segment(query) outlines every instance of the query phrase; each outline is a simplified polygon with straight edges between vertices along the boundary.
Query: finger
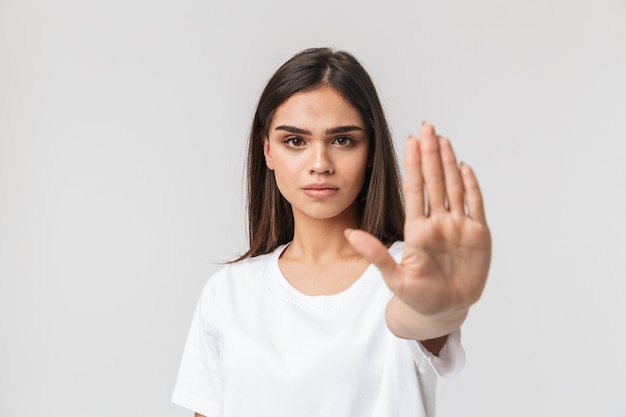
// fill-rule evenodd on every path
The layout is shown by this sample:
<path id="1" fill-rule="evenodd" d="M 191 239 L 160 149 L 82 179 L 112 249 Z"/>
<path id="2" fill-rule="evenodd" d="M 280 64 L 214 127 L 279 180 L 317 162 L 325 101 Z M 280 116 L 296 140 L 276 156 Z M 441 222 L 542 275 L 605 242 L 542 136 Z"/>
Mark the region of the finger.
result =
<path id="1" fill-rule="evenodd" d="M 445 181 L 447 200 L 448 198 L 448 207 L 451 212 L 460 215 L 464 215 L 464 190 L 463 183 L 455 155 L 450 142 L 447 138 L 442 137 L 438 139 L 441 152 L 441 157 Z"/>
<path id="2" fill-rule="evenodd" d="M 423 123 L 420 129 L 419 141 L 420 147 L 422 170 L 427 192 L 428 204 L 430 211 L 445 211 L 445 186 L 439 146 L 434 127 L 427 123 Z"/>
<path id="3" fill-rule="evenodd" d="M 410 136 L 407 141 L 405 147 L 405 170 L 403 182 L 403 186 L 404 190 L 406 207 L 406 221 L 414 220 L 419 217 L 423 217 L 425 213 L 424 186 L 420 157 L 419 142 L 415 137 Z"/>
<path id="4" fill-rule="evenodd" d="M 360 254 L 367 260 L 372 263 L 378 268 L 385 279 L 391 276 L 397 265 L 395 261 L 386 248 L 376 237 L 362 230 L 350 229 L 346 229 L 345 234 L 346 238 L 356 251 Z"/>
<path id="5" fill-rule="evenodd" d="M 465 190 L 465 200 L 468 210 L 468 216 L 482 223 L 486 223 L 486 219 L 482 194 L 476 177 L 470 166 L 462 162 L 460 169 Z"/>

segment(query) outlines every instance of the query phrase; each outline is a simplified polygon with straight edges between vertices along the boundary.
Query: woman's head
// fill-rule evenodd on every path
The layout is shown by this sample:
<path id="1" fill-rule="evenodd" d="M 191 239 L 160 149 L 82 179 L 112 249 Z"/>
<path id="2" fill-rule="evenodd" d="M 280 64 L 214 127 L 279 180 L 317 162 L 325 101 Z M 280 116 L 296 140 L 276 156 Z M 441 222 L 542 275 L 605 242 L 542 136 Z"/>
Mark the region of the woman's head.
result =
<path id="1" fill-rule="evenodd" d="M 248 205 L 250 249 L 242 258 L 268 253 L 280 245 L 292 241 L 294 224 L 290 205 L 282 196 L 277 187 L 273 172 L 266 166 L 263 145 L 277 108 L 294 94 L 328 85 L 341 94 L 357 111 L 366 127 L 369 144 L 369 162 L 364 185 L 357 199 L 359 227 L 388 243 L 402 238 L 403 211 L 398 168 L 390 132 L 375 88 L 368 74 L 353 56 L 343 51 L 336 51 L 326 48 L 316 48 L 302 51 L 283 64 L 270 79 L 260 97 L 250 133 L 248 153 Z"/>

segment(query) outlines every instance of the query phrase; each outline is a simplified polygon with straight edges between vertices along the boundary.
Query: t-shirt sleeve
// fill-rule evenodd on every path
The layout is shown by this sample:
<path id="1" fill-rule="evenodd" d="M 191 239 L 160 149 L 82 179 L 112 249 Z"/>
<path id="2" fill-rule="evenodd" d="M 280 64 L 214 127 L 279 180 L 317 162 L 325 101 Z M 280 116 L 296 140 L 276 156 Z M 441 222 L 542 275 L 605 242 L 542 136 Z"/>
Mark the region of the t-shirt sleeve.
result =
<path id="1" fill-rule="evenodd" d="M 222 389 L 222 383 L 219 371 L 219 361 L 220 355 L 218 339 L 215 330 L 206 319 L 214 304 L 217 280 L 215 275 L 209 281 L 204 288 L 195 310 L 183 353 L 177 379 L 172 397 L 172 402 L 194 412 L 202 414 L 208 417 L 220 415 L 220 401 Z"/>
<path id="2" fill-rule="evenodd" d="M 461 341 L 461 330 L 459 329 L 450 334 L 444 346 L 437 357 L 430 352 L 420 343 L 413 341 L 408 341 L 415 361 L 419 369 L 423 370 L 425 366 L 430 366 L 438 376 L 448 379 L 458 376 L 462 370 L 465 364 L 465 351 L 462 346 Z"/>

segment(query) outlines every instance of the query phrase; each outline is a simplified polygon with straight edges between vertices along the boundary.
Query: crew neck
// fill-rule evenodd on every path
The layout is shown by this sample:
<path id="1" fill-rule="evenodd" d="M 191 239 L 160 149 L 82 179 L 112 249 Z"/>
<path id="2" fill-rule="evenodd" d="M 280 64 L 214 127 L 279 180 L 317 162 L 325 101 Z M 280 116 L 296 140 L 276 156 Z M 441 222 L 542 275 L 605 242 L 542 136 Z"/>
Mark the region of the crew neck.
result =
<path id="1" fill-rule="evenodd" d="M 374 281 L 382 279 L 376 267 L 372 264 L 368 265 L 364 272 L 346 289 L 335 294 L 327 295 L 309 295 L 301 292 L 291 285 L 280 269 L 278 261 L 281 255 L 290 243 L 279 246 L 273 251 L 269 260 L 269 267 L 265 276 L 266 281 L 277 295 L 283 300 L 292 304 L 298 308 L 316 314 L 323 314 L 335 311 L 343 306 L 350 304 L 350 301 L 359 296 L 367 286 L 368 286 Z M 394 242 L 387 251 L 397 259 L 396 255 L 400 253 L 402 246 L 402 242 Z"/>

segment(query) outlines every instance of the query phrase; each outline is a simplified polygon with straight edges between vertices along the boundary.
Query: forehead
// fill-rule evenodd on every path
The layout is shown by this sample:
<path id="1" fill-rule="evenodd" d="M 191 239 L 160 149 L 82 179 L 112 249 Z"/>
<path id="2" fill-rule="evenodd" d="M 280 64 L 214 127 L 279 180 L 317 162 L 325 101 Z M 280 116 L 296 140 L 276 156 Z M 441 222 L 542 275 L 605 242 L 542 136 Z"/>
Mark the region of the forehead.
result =
<path id="1" fill-rule="evenodd" d="M 342 94 L 332 87 L 328 86 L 323 86 L 310 90 L 299 92 L 291 96 L 276 109 L 270 128 L 271 129 L 278 125 L 288 124 L 312 130 L 317 128 L 322 129 L 344 125 L 352 125 L 359 126 L 365 129 L 365 125 L 359 113 Z"/>

